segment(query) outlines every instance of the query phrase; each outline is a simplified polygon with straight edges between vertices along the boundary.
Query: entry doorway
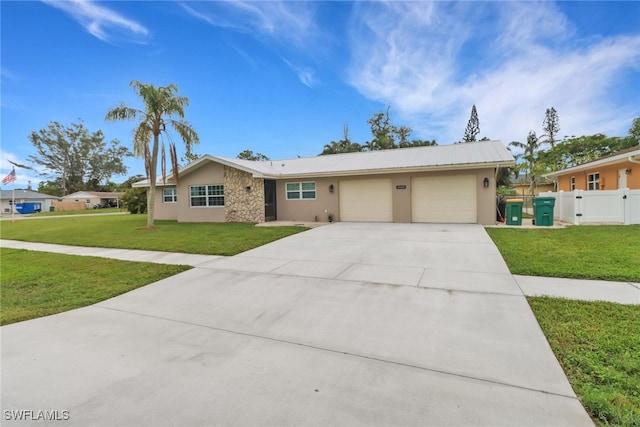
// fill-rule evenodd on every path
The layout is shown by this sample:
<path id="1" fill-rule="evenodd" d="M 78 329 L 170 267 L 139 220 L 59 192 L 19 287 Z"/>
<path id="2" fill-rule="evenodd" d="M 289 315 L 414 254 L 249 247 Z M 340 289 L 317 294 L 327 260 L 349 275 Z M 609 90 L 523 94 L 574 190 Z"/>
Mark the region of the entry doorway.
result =
<path id="1" fill-rule="evenodd" d="M 276 196 L 276 180 L 264 180 L 264 184 L 265 216 L 265 221 L 274 221 L 277 219 Z"/>
<path id="2" fill-rule="evenodd" d="M 618 172 L 618 189 L 627 188 L 627 169 L 625 168 L 623 169 L 619 169 Z"/>

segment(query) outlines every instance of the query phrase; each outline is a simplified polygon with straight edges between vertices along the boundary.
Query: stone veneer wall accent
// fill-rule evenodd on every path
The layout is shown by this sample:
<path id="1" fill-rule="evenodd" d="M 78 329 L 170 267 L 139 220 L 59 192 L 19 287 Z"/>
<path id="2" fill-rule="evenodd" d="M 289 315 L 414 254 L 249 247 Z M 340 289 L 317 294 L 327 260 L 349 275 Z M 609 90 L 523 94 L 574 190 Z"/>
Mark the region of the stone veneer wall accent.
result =
<path id="1" fill-rule="evenodd" d="M 246 222 L 261 223 L 265 222 L 264 181 L 262 178 L 253 178 L 251 174 L 225 165 L 224 170 L 224 184 L 225 202 L 226 222 Z M 248 186 L 252 187 L 250 191 L 245 190 Z"/>

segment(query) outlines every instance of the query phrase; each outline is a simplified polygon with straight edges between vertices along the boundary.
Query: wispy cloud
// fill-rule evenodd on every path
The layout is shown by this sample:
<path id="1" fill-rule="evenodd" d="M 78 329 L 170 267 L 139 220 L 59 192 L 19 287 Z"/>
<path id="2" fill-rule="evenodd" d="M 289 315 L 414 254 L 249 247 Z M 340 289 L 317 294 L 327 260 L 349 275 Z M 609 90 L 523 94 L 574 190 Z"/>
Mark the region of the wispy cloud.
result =
<path id="1" fill-rule="evenodd" d="M 367 97 L 392 105 L 426 137 L 438 135 L 441 144 L 461 140 L 472 104 L 478 106 L 482 135 L 507 141 L 524 139 L 530 129 L 540 132 L 545 109 L 554 106 L 559 113 L 562 134 L 584 134 L 600 132 L 616 132 L 640 113 L 636 100 L 629 99 L 621 104 L 613 101 L 617 79 L 622 73 L 630 71 L 638 72 L 640 61 L 640 34 L 601 38 L 576 43 L 573 26 L 554 4 L 521 2 L 503 3 L 462 2 L 402 3 L 388 2 L 354 8 L 351 37 L 352 61 L 349 72 L 351 84 Z"/>
<path id="2" fill-rule="evenodd" d="M 139 42 L 148 36 L 149 32 L 143 25 L 120 14 L 110 9 L 88 0 L 40 0 L 51 6 L 62 10 L 71 16 L 91 34 L 101 40 L 106 42 L 110 42 L 120 34 L 124 34 L 129 38 L 132 36 L 136 37 L 135 41 Z"/>
<path id="3" fill-rule="evenodd" d="M 317 83 L 315 75 L 315 71 L 311 68 L 303 66 L 295 65 L 289 61 L 283 58 L 283 60 L 296 74 L 301 83 L 310 88 L 314 86 Z"/>
<path id="4" fill-rule="evenodd" d="M 212 26 L 229 29 L 240 33 L 247 34 L 269 45 L 273 45 L 273 50 L 280 52 L 285 51 L 295 52 L 294 56 L 304 57 L 311 46 L 315 45 L 318 38 L 325 37 L 320 30 L 314 17 L 314 4 L 309 2 L 289 1 L 217 1 L 211 2 L 179 3 L 183 10 L 193 17 L 203 21 Z M 301 60 L 297 60 L 295 64 L 291 61 L 283 58 L 284 62 L 295 74 L 302 84 L 308 87 L 312 87 L 317 84 L 315 69 L 307 65 L 300 65 Z M 254 61 L 242 50 L 234 47 L 238 54 L 255 66 Z"/>
<path id="5" fill-rule="evenodd" d="M 314 19 L 314 3 L 294 1 L 216 1 L 214 2 L 202 2 L 180 3 L 181 7 L 190 15 L 211 25 L 224 28 L 228 28 L 260 37 L 266 36 L 280 43 L 289 44 L 299 48 L 305 46 L 309 40 L 317 36 L 319 32 Z"/>

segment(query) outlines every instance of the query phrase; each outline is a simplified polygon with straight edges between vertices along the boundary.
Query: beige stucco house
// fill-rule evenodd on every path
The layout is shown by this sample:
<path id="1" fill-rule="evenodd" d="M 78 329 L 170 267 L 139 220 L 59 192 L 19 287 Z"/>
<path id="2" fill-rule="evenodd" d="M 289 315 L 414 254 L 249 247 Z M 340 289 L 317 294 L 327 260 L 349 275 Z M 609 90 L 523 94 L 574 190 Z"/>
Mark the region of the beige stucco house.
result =
<path id="1" fill-rule="evenodd" d="M 499 140 L 484 142 L 340 154 L 272 161 L 254 161 L 206 155 L 181 169 L 178 184 L 171 178 L 157 180 L 155 209 L 156 219 L 176 220 L 182 222 L 261 222 L 277 220 L 282 221 L 329 221 L 469 223 L 490 224 L 495 223 L 496 201 L 495 177 L 498 168 L 515 166 L 514 158 Z M 133 187 L 148 187 L 147 180 L 134 183 Z"/>
<path id="2" fill-rule="evenodd" d="M 78 191 L 62 197 L 62 202 L 69 202 L 84 203 L 87 209 L 92 209 L 95 205 L 99 205 L 103 207 L 113 206 L 116 207 L 120 206 L 123 193 L 121 192 L 110 192 Z"/>

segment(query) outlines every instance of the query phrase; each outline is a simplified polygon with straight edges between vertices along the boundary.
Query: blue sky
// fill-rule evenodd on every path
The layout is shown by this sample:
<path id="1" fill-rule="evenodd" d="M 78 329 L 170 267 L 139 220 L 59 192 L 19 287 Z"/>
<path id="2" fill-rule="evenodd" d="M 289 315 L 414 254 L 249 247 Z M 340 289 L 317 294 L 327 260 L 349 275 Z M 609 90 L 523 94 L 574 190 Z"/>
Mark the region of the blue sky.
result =
<path id="1" fill-rule="evenodd" d="M 116 139 L 131 148 L 133 122 L 105 123 L 105 112 L 122 101 L 131 106 L 141 106 L 129 84 L 134 79 L 158 85 L 177 84 L 182 95 L 191 99 L 185 115 L 201 136 L 195 152 L 233 157 L 247 148 L 275 159 L 317 155 L 327 143 L 342 138 L 344 124 L 348 122 L 351 140 L 363 143 L 371 138 L 366 120 L 389 105 L 393 123 L 413 127 L 413 137 L 449 144 L 461 139 L 473 104 L 477 106 L 482 136 L 509 142 L 524 141 L 530 129 L 540 134 L 545 108 L 554 107 L 560 116 L 561 136 L 593 134 L 626 135 L 633 119 L 640 116 L 640 2 L 430 2 L 174 1 L 45 1 L 1 1 L 1 124 L 0 173 L 3 177 L 11 168 L 7 160 L 25 163 L 27 156 L 35 153 L 28 139 L 30 133 L 46 127 L 52 119 L 67 125 L 81 118 L 90 131 L 103 130 L 107 140 Z M 18 170 L 17 186 L 36 185 L 44 179 L 31 171 Z M 142 159 L 128 159 L 129 175 L 144 172 Z M 126 176 L 113 176 L 112 181 L 123 182 Z"/>

